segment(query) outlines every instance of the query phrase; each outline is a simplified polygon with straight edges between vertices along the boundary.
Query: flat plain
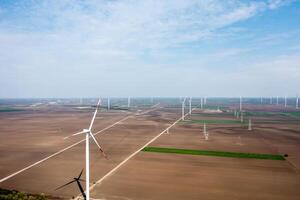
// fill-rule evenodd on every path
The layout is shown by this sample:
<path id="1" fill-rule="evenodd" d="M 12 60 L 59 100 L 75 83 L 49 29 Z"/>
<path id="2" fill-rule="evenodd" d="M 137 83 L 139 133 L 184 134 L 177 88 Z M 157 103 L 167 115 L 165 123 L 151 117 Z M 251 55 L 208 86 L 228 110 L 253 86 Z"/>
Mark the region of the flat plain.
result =
<path id="1" fill-rule="evenodd" d="M 96 182 L 113 170 L 124 160 L 137 151 L 181 117 L 181 107 L 164 104 L 154 107 L 135 107 L 129 110 L 113 110 L 100 112 L 95 122 L 94 132 L 98 140 L 108 156 L 108 160 L 102 157 L 95 145 L 91 143 L 91 195 L 92 199 L 225 199 L 298 199 L 300 195 L 300 155 L 300 120 L 295 109 L 291 107 L 285 108 L 281 105 L 260 105 L 251 104 L 243 106 L 245 111 L 243 123 L 233 115 L 233 110 L 238 109 L 238 105 L 232 104 L 221 108 L 222 112 L 214 112 L 214 108 L 208 106 L 210 113 L 205 109 L 200 109 L 199 105 L 195 103 L 193 112 L 184 121 L 180 121 L 147 146 L 157 147 L 246 153 L 286 155 L 285 160 L 250 159 L 199 155 L 190 155 L 150 152 L 140 151 L 100 182 Z M 13 112 L 0 112 L 0 179 L 7 176 L 63 149 L 77 142 L 78 144 L 0 183 L 1 188 L 13 189 L 33 193 L 42 193 L 67 199 L 78 196 L 79 192 L 76 184 L 58 190 L 54 189 L 76 177 L 84 167 L 84 147 L 83 136 L 64 138 L 88 126 L 93 110 L 78 110 L 68 107 L 51 106 L 42 109 Z M 206 141 L 203 134 L 203 125 L 205 121 L 209 137 Z M 252 121 L 252 131 L 248 130 L 248 119 Z"/>

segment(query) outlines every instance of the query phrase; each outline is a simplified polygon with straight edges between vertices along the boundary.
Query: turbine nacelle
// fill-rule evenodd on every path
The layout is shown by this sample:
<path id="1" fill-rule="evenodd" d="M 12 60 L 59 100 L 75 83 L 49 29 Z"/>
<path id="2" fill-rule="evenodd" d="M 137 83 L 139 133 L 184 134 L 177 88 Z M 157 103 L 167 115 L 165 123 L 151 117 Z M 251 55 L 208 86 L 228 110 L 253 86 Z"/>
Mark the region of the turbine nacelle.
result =
<path id="1" fill-rule="evenodd" d="M 92 131 L 89 129 L 83 129 L 82 133 L 88 133 Z"/>

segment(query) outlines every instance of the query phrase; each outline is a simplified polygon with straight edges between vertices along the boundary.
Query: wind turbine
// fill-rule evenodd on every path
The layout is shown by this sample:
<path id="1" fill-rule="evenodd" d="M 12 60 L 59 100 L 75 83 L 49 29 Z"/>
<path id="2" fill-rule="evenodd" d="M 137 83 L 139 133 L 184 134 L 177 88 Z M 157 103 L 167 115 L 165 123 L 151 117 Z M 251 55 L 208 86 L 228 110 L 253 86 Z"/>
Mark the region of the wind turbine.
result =
<path id="1" fill-rule="evenodd" d="M 252 129 L 252 123 L 251 119 L 249 119 L 248 124 L 248 131 L 251 131 Z"/>
<path id="2" fill-rule="evenodd" d="M 127 104 L 128 102 L 127 107 L 130 108 L 130 99 L 131 101 L 130 97 L 128 97 L 128 101 Z"/>
<path id="3" fill-rule="evenodd" d="M 242 124 L 243 122 L 243 112 L 241 112 L 240 115 L 240 120 Z"/>
<path id="4" fill-rule="evenodd" d="M 182 102 L 182 120 L 184 120 L 185 110 L 184 112 L 185 106 L 185 100 L 186 100 L 185 98 Z"/>
<path id="5" fill-rule="evenodd" d="M 285 107 L 287 107 L 287 96 L 285 96 Z"/>
<path id="6" fill-rule="evenodd" d="M 89 200 L 90 198 L 90 194 L 89 185 L 90 181 L 89 162 L 89 138 L 91 137 L 105 158 L 107 158 L 107 157 L 97 141 L 94 136 L 92 132 L 92 128 L 98 111 L 98 109 L 100 106 L 101 99 L 100 98 L 97 104 L 96 109 L 95 111 L 89 127 L 88 129 L 83 129 L 83 131 L 76 133 L 71 136 L 73 136 L 81 134 L 85 134 L 86 136 L 86 189 L 86 200 Z"/>
<path id="7" fill-rule="evenodd" d="M 85 200 L 86 200 L 86 196 L 81 184 L 80 181 L 84 181 L 85 180 L 81 179 L 81 176 L 83 172 L 83 168 L 78 177 L 73 178 L 73 180 L 55 189 L 56 190 L 58 190 L 66 186 L 75 182 L 76 182 L 82 195 Z"/>
<path id="8" fill-rule="evenodd" d="M 192 107 L 191 109 L 192 105 L 191 107 L 192 101 L 192 97 L 190 97 L 189 100 L 189 114 L 191 115 L 192 111 Z"/>
<path id="9" fill-rule="evenodd" d="M 110 110 L 110 98 L 108 96 L 107 101 L 107 109 Z"/>
<path id="10" fill-rule="evenodd" d="M 203 97 L 201 97 L 200 104 L 201 109 L 203 109 Z"/>
<path id="11" fill-rule="evenodd" d="M 206 123 L 204 123 L 203 126 L 203 133 L 206 141 L 207 139 L 208 141 L 208 135 L 209 137 L 206 127 Z"/>
<path id="12" fill-rule="evenodd" d="M 299 109 L 299 96 L 297 96 L 296 101 L 296 109 Z"/>
<path id="13" fill-rule="evenodd" d="M 242 112 L 242 97 L 240 95 L 240 103 L 239 101 L 240 105 L 240 112 Z"/>

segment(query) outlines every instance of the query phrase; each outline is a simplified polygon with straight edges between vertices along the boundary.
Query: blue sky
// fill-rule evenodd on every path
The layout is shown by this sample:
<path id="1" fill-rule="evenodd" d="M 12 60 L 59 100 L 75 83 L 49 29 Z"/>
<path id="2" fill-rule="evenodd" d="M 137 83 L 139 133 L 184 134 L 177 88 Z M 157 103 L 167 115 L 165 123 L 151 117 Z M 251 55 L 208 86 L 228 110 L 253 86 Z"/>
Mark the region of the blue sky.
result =
<path id="1" fill-rule="evenodd" d="M 0 0 L 0 72 L 2 76 L 0 80 L 0 98 L 11 97 L 82 97 L 115 96 L 252 96 L 295 96 L 299 94 L 300 70 L 300 1 L 266 0 L 257 1 L 234 0 L 167 0 L 163 1 L 155 0 L 135 1 L 131 0 L 99 1 L 69 0 L 61 1 L 18 1 Z"/>

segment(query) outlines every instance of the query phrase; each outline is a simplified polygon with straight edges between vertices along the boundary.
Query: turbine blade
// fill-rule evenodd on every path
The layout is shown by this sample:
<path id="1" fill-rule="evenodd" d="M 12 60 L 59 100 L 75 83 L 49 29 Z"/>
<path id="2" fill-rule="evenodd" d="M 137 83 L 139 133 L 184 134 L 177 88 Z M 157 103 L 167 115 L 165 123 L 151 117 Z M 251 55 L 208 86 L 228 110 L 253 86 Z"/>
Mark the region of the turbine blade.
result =
<path id="1" fill-rule="evenodd" d="M 99 107 L 100 107 L 101 100 L 100 98 L 97 104 L 96 109 L 93 116 L 92 120 L 89 127 L 89 129 L 90 131 L 92 127 L 97 113 Z"/>
<path id="2" fill-rule="evenodd" d="M 83 134 L 84 132 L 85 131 L 80 131 L 82 132 L 79 132 L 71 135 L 73 136 L 80 135 L 78 134 Z"/>
<path id="3" fill-rule="evenodd" d="M 92 138 L 98 147 L 101 152 L 106 159 L 107 157 L 106 155 L 99 144 L 92 133 L 93 132 L 89 132 L 89 134 Z"/>
<path id="4" fill-rule="evenodd" d="M 78 177 L 79 180 L 83 172 L 83 169 L 82 169 Z"/>
<path id="5" fill-rule="evenodd" d="M 77 180 L 73 180 L 55 189 L 56 190 L 60 189 L 76 181 Z"/>
<path id="6" fill-rule="evenodd" d="M 64 137 L 64 140 L 70 138 L 70 137 L 78 135 L 84 133 L 84 131 L 80 131 L 82 132 L 78 132 L 69 136 Z"/>

